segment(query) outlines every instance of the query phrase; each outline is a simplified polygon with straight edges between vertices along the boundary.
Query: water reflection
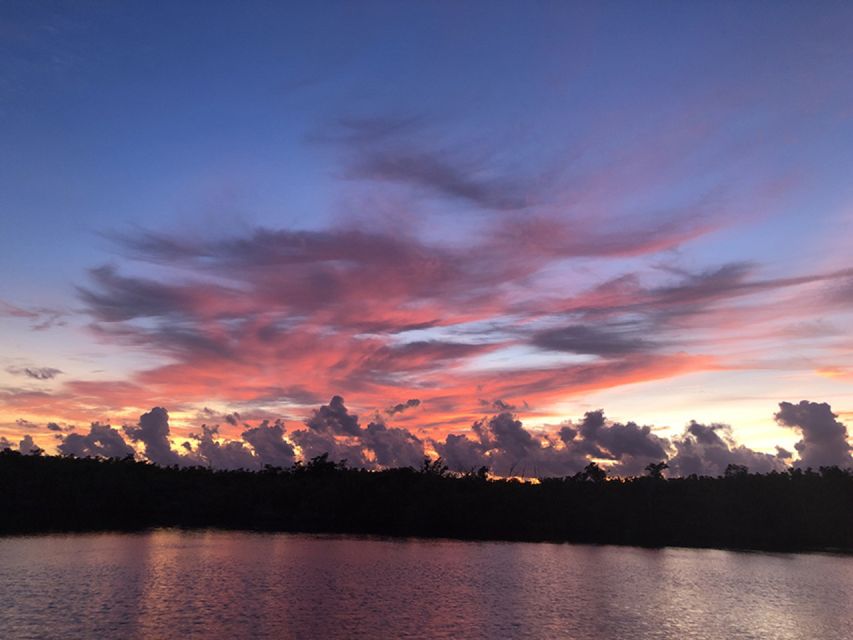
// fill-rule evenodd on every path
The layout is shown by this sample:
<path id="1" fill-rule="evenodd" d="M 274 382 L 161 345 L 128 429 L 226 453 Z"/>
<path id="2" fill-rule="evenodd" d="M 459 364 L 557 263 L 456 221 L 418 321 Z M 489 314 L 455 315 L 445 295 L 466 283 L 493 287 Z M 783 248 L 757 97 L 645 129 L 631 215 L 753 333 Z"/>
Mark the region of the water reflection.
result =
<path id="1" fill-rule="evenodd" d="M 5 638 L 238 638 L 394 638 L 417 637 L 442 638 L 752 638 L 788 640 L 843 636 L 853 625 L 853 558 L 824 555 L 788 555 L 678 549 L 653 550 L 565 545 L 407 540 L 402 541 L 248 533 L 161 531 L 143 534 L 59 535 L 0 539 L 0 637 Z"/>

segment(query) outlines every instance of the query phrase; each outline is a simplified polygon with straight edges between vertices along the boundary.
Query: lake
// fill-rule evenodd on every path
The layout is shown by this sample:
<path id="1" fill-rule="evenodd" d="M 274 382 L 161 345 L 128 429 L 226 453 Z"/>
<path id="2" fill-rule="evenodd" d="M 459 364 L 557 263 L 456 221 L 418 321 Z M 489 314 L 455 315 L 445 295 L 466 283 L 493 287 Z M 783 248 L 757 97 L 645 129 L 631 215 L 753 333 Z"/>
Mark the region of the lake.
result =
<path id="1" fill-rule="evenodd" d="M 684 549 L 662 549 L 534 543 L 471 542 L 205 531 L 191 532 L 165 530 L 134 534 L 79 534 L 0 538 L 0 638 L 19 638 L 491 638 L 642 639 L 650 638 L 791 639 L 841 638 L 853 628 L 853 558 L 826 554 L 776 554 Z"/>

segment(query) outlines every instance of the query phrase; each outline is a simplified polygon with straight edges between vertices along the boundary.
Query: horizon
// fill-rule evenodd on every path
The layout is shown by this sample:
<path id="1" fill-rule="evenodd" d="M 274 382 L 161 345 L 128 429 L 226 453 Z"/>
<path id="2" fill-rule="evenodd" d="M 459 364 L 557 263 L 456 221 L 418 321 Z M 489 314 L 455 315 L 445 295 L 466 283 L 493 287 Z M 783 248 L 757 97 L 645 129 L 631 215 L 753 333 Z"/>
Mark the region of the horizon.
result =
<path id="1" fill-rule="evenodd" d="M 673 477 L 729 475 L 731 469 L 762 474 L 799 469 L 853 468 L 853 449 L 849 446 L 847 429 L 828 404 L 803 401 L 797 403 L 781 402 L 773 419 L 801 436 L 791 451 L 777 445 L 772 453 L 756 451 L 736 441 L 729 424 L 689 422 L 681 433 L 669 438 L 656 435 L 652 426 L 610 421 L 601 410 L 587 412 L 581 420 L 565 420 L 557 433 L 526 428 L 507 403 L 496 403 L 490 416 L 474 422 L 467 434 L 448 434 L 443 441 L 415 436 L 411 431 L 386 424 L 389 417 L 420 406 L 416 398 L 387 409 L 384 415 L 376 412 L 366 426 L 346 407 L 344 399 L 335 395 L 329 403 L 314 410 L 299 428 L 291 428 L 282 419 L 260 421 L 257 425 L 242 421 L 238 413 L 221 415 L 205 410 L 206 421 L 175 448 L 166 408 L 156 407 L 140 416 L 136 424 L 117 426 L 96 422 L 90 423 L 88 432 L 50 422 L 45 427 L 57 441 L 55 454 L 77 458 L 122 459 L 129 457 L 166 467 L 204 466 L 217 470 L 260 471 L 269 468 L 285 469 L 319 460 L 370 470 L 414 468 L 437 464 L 454 473 L 474 473 L 483 468 L 494 477 L 538 479 L 575 476 L 595 464 L 610 476 L 626 478 L 649 474 Z M 28 432 L 17 445 L 0 435 L 0 449 L 38 456 L 45 452 Z M 239 438 L 220 436 L 220 422 L 242 430 Z"/>
<path id="2" fill-rule="evenodd" d="M 719 468 L 723 460 L 760 470 L 788 466 L 852 465 L 847 424 L 853 417 L 853 352 L 847 328 L 853 318 L 852 189 L 845 169 L 853 160 L 852 6 L 830 2 L 821 13 L 794 2 L 776 6 L 632 4 L 554 6 L 331 3 L 322 7 L 254 5 L 252 12 L 223 3 L 53 5 L 12 1 L 0 11 L 0 269 L 0 446 L 93 455 L 124 451 L 155 462 L 202 460 L 213 466 L 311 457 L 322 450 L 365 466 L 437 454 L 463 471 L 469 461 L 489 461 L 498 473 L 518 463 L 571 474 L 582 461 L 598 460 L 618 474 L 681 456 L 676 468 Z"/>

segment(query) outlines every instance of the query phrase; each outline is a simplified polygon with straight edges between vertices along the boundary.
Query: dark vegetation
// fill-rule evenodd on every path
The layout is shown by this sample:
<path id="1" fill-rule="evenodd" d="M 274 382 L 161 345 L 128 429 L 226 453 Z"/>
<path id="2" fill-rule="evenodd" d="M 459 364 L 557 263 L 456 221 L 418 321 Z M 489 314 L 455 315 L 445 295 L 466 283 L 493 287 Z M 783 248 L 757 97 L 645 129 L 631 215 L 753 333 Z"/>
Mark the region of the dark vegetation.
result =
<path id="1" fill-rule="evenodd" d="M 426 461 L 421 469 L 394 469 L 377 472 L 352 469 L 321 456 L 288 469 L 269 468 L 262 472 L 216 471 L 205 468 L 166 468 L 128 458 L 104 460 L 22 454 L 8 450 L 0 453 L 0 494 L 3 502 L 0 533 L 105 530 L 135 530 L 153 527 L 211 527 L 265 530 L 536 541 L 541 540 L 656 546 L 720 547 L 777 550 L 853 549 L 853 473 L 836 468 L 751 475 L 744 467 L 730 466 L 724 477 L 663 478 L 664 464 L 650 465 L 644 478 L 608 479 L 605 471 L 593 463 L 572 477 L 542 480 L 540 484 L 488 479 L 485 468 L 462 476 L 449 474 L 441 461 Z"/>

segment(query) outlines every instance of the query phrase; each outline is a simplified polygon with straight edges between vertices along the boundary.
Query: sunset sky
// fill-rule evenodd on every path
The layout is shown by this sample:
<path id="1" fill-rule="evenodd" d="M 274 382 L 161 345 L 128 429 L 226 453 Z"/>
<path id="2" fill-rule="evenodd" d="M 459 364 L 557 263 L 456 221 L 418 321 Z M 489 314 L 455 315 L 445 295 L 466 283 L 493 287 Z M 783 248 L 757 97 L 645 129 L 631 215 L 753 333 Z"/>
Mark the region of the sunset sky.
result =
<path id="1" fill-rule="evenodd" d="M 14 447 L 24 438 L 49 451 L 108 423 L 131 450 L 167 462 L 180 455 L 261 455 L 261 436 L 289 455 L 319 451 L 330 443 L 369 462 L 416 460 L 410 445 L 461 462 L 536 459 L 535 465 L 574 470 L 579 459 L 602 459 L 633 471 L 640 462 L 673 455 L 719 434 L 727 447 L 790 461 L 807 458 L 813 414 L 843 443 L 853 414 L 853 36 L 853 5 L 846 3 L 671 2 L 191 3 L 10 1 L 0 7 L 0 433 Z M 618 434 L 642 439 L 646 457 L 613 444 Z M 592 424 L 604 410 L 606 438 Z"/>

